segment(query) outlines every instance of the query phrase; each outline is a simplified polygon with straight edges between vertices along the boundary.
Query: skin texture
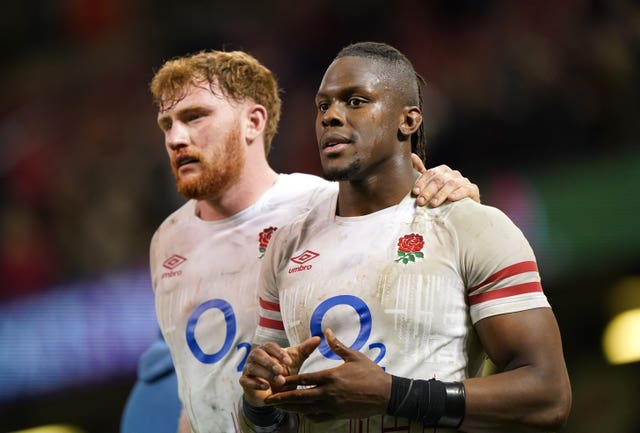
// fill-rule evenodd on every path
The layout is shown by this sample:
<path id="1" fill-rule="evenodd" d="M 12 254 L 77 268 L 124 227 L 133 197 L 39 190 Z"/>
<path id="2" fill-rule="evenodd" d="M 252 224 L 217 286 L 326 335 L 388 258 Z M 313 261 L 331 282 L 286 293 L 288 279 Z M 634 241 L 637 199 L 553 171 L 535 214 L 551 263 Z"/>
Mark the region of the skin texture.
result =
<path id="1" fill-rule="evenodd" d="M 389 71 L 379 61 L 361 57 L 344 57 L 334 61 L 327 70 L 318 91 L 316 129 L 321 160 L 325 173 L 340 180 L 337 212 L 343 216 L 365 215 L 398 203 L 414 183 L 409 143 L 398 139 L 397 130 L 409 135 L 423 120 L 419 108 L 403 104 L 396 95 L 403 92 L 394 92 L 394 81 L 382 78 L 389 76 Z M 521 312 L 494 316 L 479 321 L 475 328 L 488 355 L 499 370 L 495 375 L 465 380 L 466 398 L 466 414 L 461 429 L 465 431 L 546 431 L 558 429 L 566 422 L 571 404 L 571 391 L 556 320 L 550 308 L 539 308 Z M 306 415 L 315 421 L 343 418 L 356 418 L 386 412 L 391 390 L 391 377 L 365 356 L 336 340 L 331 330 L 325 330 L 325 338 L 329 345 L 345 362 L 337 368 L 306 374 L 296 374 L 315 342 L 309 340 L 297 347 L 282 348 L 273 343 L 254 349 L 248 359 L 240 382 L 249 401 L 256 406 L 269 405 Z M 305 389 L 296 389 L 297 385 L 313 386 Z"/>
<path id="2" fill-rule="evenodd" d="M 277 175 L 267 163 L 263 145 L 263 133 L 266 122 L 266 110 L 260 105 L 249 100 L 241 102 L 230 100 L 218 90 L 215 94 L 205 85 L 190 87 L 183 99 L 158 113 L 158 125 L 164 134 L 165 144 L 178 190 L 186 197 L 198 200 L 197 208 L 201 219 L 216 220 L 231 216 L 248 207 L 275 182 Z"/>
<path id="3" fill-rule="evenodd" d="M 187 198 L 204 199 L 218 197 L 239 180 L 245 156 L 240 137 L 238 118 L 235 114 L 239 107 L 230 104 L 222 97 L 209 98 L 210 92 L 205 88 L 193 88 L 191 92 L 174 107 L 170 108 L 159 117 L 158 123 L 167 134 L 166 144 L 169 152 L 173 154 L 171 161 L 171 167 L 178 191 Z M 207 116 L 217 115 L 219 122 L 223 123 L 226 134 L 213 141 L 217 130 L 211 127 L 211 123 L 201 121 Z M 192 136 L 195 143 L 214 143 L 214 145 L 188 148 L 187 144 Z M 221 110 L 226 104 L 229 110 Z"/>
<path id="4" fill-rule="evenodd" d="M 398 130 L 407 136 L 416 131 L 422 120 L 422 114 L 418 106 L 404 106 L 394 94 L 393 88 L 374 71 L 367 68 L 361 57 L 347 57 L 338 60 L 329 67 L 320 85 L 316 98 L 317 113 L 316 120 L 316 133 L 324 175 L 340 181 L 340 191 L 338 199 L 339 215 L 344 216 L 354 216 L 367 214 L 397 204 L 411 188 L 415 181 L 411 168 L 411 150 L 409 141 L 398 142 Z"/>

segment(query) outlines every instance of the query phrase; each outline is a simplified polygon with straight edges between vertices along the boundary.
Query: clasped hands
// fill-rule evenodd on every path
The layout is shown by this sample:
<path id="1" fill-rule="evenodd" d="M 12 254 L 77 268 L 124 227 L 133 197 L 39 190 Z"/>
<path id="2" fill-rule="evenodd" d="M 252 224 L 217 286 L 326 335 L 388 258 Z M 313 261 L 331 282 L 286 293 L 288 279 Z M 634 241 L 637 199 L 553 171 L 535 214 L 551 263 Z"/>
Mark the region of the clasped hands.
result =
<path id="1" fill-rule="evenodd" d="M 341 357 L 345 363 L 337 367 L 310 373 L 298 374 L 299 369 L 312 352 L 321 344 L 321 338 L 317 336 L 310 338 L 298 346 L 283 348 L 272 342 L 253 349 L 247 359 L 240 381 L 246 399 L 252 406 L 262 406 L 269 405 L 291 412 L 297 412 L 316 422 L 345 418 L 362 418 L 386 412 L 391 389 L 391 376 L 363 354 L 347 347 L 337 339 L 331 329 L 327 329 L 324 333 L 327 344 L 335 354 Z"/>

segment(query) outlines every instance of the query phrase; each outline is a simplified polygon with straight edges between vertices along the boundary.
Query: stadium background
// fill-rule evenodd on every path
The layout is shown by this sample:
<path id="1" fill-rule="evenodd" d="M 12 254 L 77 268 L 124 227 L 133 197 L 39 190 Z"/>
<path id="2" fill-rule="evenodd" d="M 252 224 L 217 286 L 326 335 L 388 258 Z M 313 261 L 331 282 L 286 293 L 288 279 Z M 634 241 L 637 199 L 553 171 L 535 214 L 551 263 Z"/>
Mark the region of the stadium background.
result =
<path id="1" fill-rule="evenodd" d="M 147 246 L 155 227 L 183 201 L 174 190 L 147 86 L 155 68 L 168 58 L 205 49 L 245 49 L 275 72 L 283 89 L 284 113 L 270 159 L 277 170 L 319 173 L 313 126 L 313 97 L 323 72 L 338 49 L 351 41 L 372 40 L 389 42 L 405 52 L 429 84 L 426 103 L 430 166 L 446 162 L 480 185 L 483 202 L 502 208 L 525 232 L 537 253 L 545 289 L 558 316 L 574 392 L 574 406 L 566 432 L 640 432 L 636 386 L 640 381 L 640 363 L 611 364 L 603 354 L 602 341 L 606 325 L 617 313 L 640 307 L 640 4 L 636 1 L 579 0 L 520 2 L 492 0 L 384 1 L 270 1 L 32 0 L 5 4 L 0 15 L 2 54 L 0 77 L 0 432 L 9 432 L 47 424 L 69 424 L 84 433 L 110 433 L 118 431 L 120 413 L 133 382 L 137 358 L 155 336 L 153 302 L 147 268 Z M 630 333 L 628 346 L 638 345 L 639 329 Z"/>

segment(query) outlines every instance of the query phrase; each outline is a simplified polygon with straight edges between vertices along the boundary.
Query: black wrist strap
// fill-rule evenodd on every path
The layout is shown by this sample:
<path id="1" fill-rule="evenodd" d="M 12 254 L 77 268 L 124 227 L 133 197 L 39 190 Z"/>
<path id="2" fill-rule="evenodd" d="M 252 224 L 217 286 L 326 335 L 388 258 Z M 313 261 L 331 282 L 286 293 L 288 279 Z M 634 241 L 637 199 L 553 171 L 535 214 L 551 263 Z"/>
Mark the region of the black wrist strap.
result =
<path id="1" fill-rule="evenodd" d="M 446 402 L 445 412 L 438 421 L 439 426 L 457 428 L 461 425 L 465 415 L 466 401 L 465 388 L 463 382 L 445 382 Z"/>
<path id="2" fill-rule="evenodd" d="M 288 414 L 284 411 L 271 406 L 267 406 L 259 407 L 251 405 L 243 396 L 242 401 L 242 409 L 244 416 L 253 426 L 254 432 L 263 433 L 275 432 L 285 419 Z"/>
<path id="3" fill-rule="evenodd" d="M 450 427 L 457 428 L 462 424 L 465 412 L 465 394 L 464 385 L 460 382 L 443 382 L 433 379 L 425 381 L 392 376 L 391 394 L 387 411 L 390 415 L 399 416 L 420 421 L 426 426 Z"/>

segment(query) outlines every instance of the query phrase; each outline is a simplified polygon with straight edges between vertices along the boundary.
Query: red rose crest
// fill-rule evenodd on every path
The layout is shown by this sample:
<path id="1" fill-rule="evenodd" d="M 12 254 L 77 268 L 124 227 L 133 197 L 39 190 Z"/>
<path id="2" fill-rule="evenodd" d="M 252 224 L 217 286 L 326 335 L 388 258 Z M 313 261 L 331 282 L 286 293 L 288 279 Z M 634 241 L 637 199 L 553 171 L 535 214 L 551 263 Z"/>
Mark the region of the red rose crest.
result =
<path id="1" fill-rule="evenodd" d="M 272 235 L 277 229 L 276 227 L 268 227 L 262 231 L 259 235 L 259 250 L 260 254 L 259 258 L 263 258 L 267 247 Z"/>
<path id="2" fill-rule="evenodd" d="M 409 262 L 415 262 L 416 258 L 424 258 L 424 253 L 420 251 L 424 248 L 424 240 L 421 234 L 410 233 L 399 238 L 397 245 L 398 245 L 398 257 L 394 262 L 401 262 L 405 264 Z"/>

